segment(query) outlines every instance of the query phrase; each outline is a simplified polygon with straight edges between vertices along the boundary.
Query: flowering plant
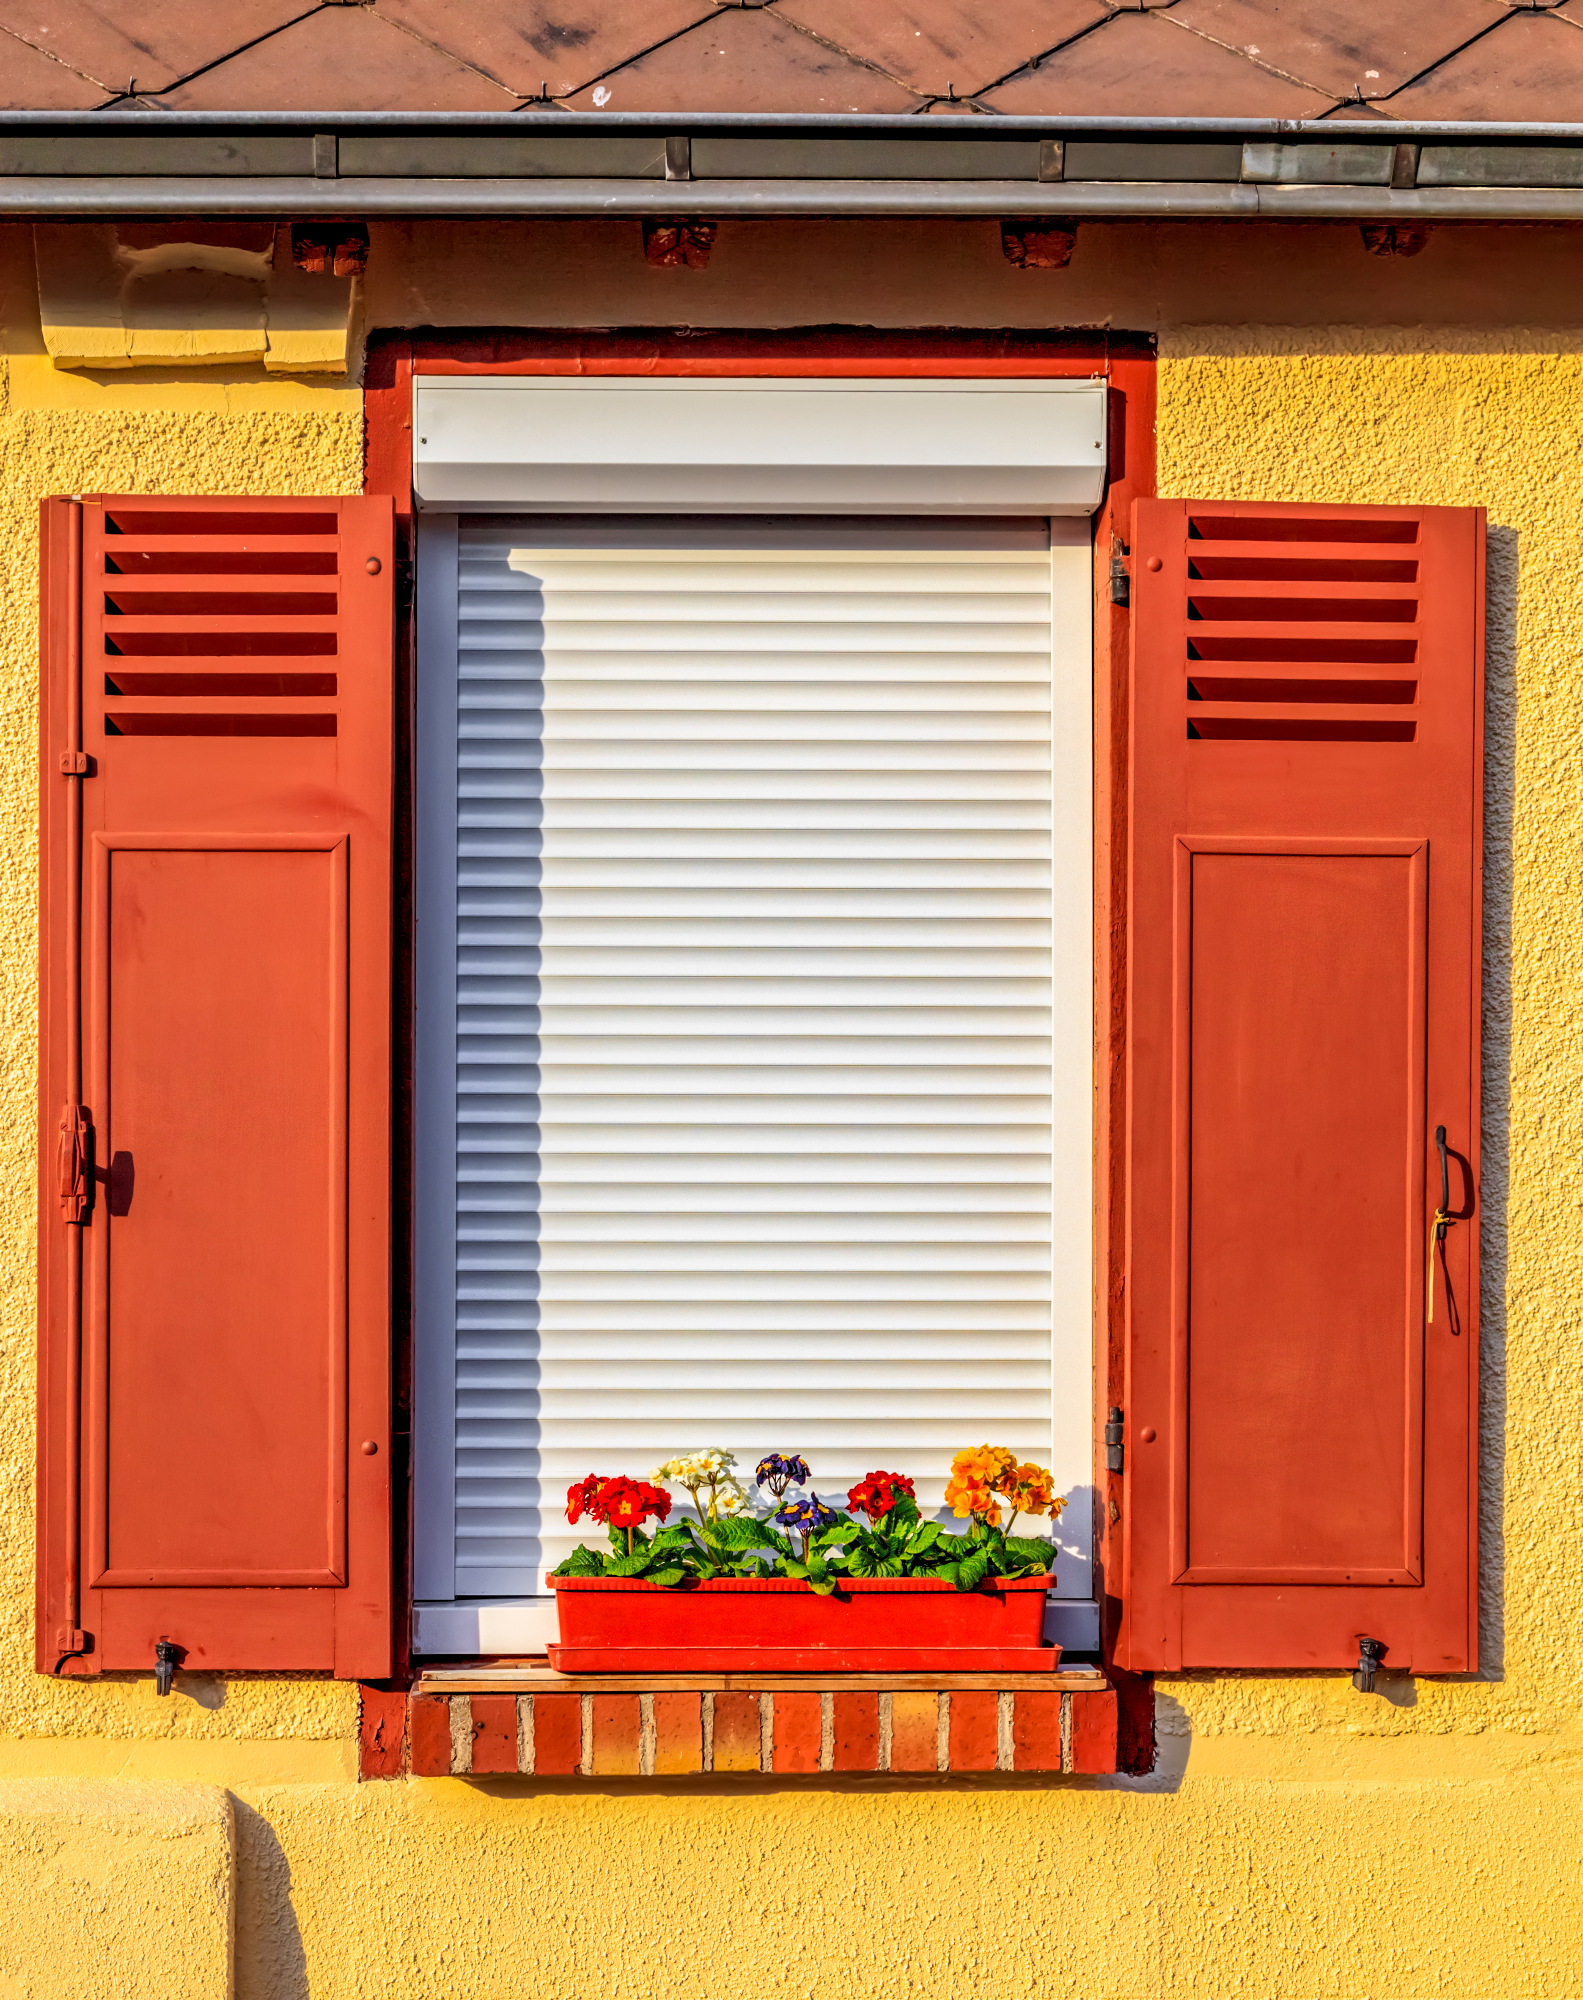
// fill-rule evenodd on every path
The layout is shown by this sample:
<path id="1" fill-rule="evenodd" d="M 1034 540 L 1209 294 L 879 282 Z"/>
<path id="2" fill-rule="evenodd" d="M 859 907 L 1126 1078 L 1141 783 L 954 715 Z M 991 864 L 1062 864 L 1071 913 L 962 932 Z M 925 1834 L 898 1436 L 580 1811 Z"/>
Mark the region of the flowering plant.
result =
<path id="1" fill-rule="evenodd" d="M 665 1461 L 650 1475 L 653 1480 L 671 1479 L 688 1490 L 702 1524 L 739 1514 L 748 1506 L 749 1495 L 735 1475 L 736 1460 L 733 1454 L 716 1448 L 686 1452 Z M 706 1497 L 702 1502 L 699 1497 L 701 1491 Z"/>
<path id="2" fill-rule="evenodd" d="M 574 1573 L 638 1576 L 657 1583 L 681 1582 L 684 1572 L 678 1561 L 684 1539 L 675 1528 L 656 1533 L 652 1539 L 642 1534 L 642 1524 L 649 1518 L 663 1524 L 671 1509 L 672 1495 L 648 1481 L 635 1481 L 625 1476 L 606 1478 L 593 1474 L 567 1488 L 566 1518 L 575 1525 L 584 1515 L 607 1526 L 614 1556 L 607 1558 L 583 1547 L 574 1553 L 588 1560 Z"/>
<path id="3" fill-rule="evenodd" d="M 1011 1533 L 1022 1513 L 1056 1518 L 1063 1508 L 1049 1472 L 1003 1448 L 987 1445 L 957 1452 L 945 1491 L 946 1504 L 970 1525 L 966 1535 L 951 1534 L 939 1520 L 922 1518 L 911 1477 L 877 1469 L 849 1488 L 845 1513 L 807 1489 L 809 1463 L 797 1454 L 770 1453 L 755 1468 L 755 1484 L 776 1503 L 767 1520 L 753 1515 L 732 1454 L 716 1449 L 687 1452 L 656 1467 L 652 1481 L 670 1478 L 690 1492 L 698 1520 L 682 1519 L 646 1538 L 643 1521 L 666 1521 L 672 1497 L 654 1482 L 590 1477 L 567 1491 L 567 1518 L 575 1524 L 584 1514 L 609 1526 L 613 1558 L 581 1546 L 555 1572 L 567 1576 L 630 1576 L 666 1586 L 771 1571 L 807 1583 L 820 1595 L 835 1593 L 846 1577 L 939 1577 L 961 1590 L 975 1589 L 985 1578 L 1046 1574 L 1054 1565 L 1050 1541 Z M 1002 1502 L 1011 1508 L 1010 1523 L 1002 1528 Z"/>
<path id="4" fill-rule="evenodd" d="M 872 1525 L 893 1511 L 902 1500 L 915 1500 L 915 1484 L 903 1475 L 875 1470 L 848 1491 L 848 1509 L 854 1514 L 861 1512 L 867 1516 Z"/>
<path id="5" fill-rule="evenodd" d="M 807 1460 L 799 1456 L 771 1453 L 759 1462 L 755 1475 L 757 1485 L 760 1489 L 767 1487 L 776 1500 L 780 1500 L 790 1485 L 805 1486 L 810 1476 Z"/>

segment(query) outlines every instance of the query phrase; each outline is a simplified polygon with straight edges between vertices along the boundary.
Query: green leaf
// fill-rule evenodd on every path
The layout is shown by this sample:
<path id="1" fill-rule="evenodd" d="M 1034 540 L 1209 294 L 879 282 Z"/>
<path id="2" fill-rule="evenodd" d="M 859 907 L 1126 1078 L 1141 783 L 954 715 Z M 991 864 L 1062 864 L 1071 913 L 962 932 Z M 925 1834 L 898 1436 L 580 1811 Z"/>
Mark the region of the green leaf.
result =
<path id="1" fill-rule="evenodd" d="M 656 1585 L 669 1588 L 677 1586 L 686 1580 L 688 1572 L 683 1567 L 668 1567 L 651 1573 L 646 1580 Z"/>
<path id="2" fill-rule="evenodd" d="M 954 1585 L 958 1591 L 968 1591 L 976 1588 L 988 1572 L 991 1558 L 989 1549 L 982 1544 L 955 1565 Z"/>
<path id="3" fill-rule="evenodd" d="M 598 1551 L 580 1545 L 552 1572 L 559 1576 L 592 1576 L 605 1574 L 605 1560 Z"/>
<path id="4" fill-rule="evenodd" d="M 1021 1565 L 1036 1565 L 1045 1569 L 1053 1568 L 1055 1551 L 1052 1543 L 1042 1538 L 1011 1536 L 1005 1538 L 1004 1546 L 1008 1554 Z"/>
<path id="5" fill-rule="evenodd" d="M 772 1546 L 771 1533 L 765 1523 L 749 1515 L 737 1515 L 710 1522 L 705 1532 L 708 1540 L 716 1548 L 726 1550 L 739 1550 Z"/>
<path id="6" fill-rule="evenodd" d="M 606 1573 L 613 1577 L 635 1577 L 641 1575 L 651 1562 L 653 1552 L 648 1546 L 641 1549 L 635 1549 L 631 1557 L 625 1556 L 611 1563 Z"/>

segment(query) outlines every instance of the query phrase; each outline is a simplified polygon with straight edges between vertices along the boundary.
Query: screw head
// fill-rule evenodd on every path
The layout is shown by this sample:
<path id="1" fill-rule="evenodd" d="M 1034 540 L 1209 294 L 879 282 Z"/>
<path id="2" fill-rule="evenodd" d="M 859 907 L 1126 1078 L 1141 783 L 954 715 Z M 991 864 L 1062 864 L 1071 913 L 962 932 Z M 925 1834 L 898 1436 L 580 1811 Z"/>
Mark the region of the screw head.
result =
<path id="1" fill-rule="evenodd" d="M 1145 1426 L 1140 1433 L 1142 1441 L 1146 1443 L 1153 1443 L 1156 1439 L 1157 1433 L 1153 1426 Z"/>
<path id="2" fill-rule="evenodd" d="M 377 576 L 381 571 L 382 565 L 379 557 L 371 557 L 366 560 L 365 567 L 368 574 Z"/>
<path id="3" fill-rule="evenodd" d="M 377 1454 L 379 1448 L 376 1441 L 371 1439 L 363 1441 L 361 1448 L 364 1455 L 373 1456 Z"/>
<path id="4" fill-rule="evenodd" d="M 1146 567 L 1149 572 L 1159 572 L 1163 566 L 1161 557 L 1156 556 L 1152 556 L 1147 559 Z"/>

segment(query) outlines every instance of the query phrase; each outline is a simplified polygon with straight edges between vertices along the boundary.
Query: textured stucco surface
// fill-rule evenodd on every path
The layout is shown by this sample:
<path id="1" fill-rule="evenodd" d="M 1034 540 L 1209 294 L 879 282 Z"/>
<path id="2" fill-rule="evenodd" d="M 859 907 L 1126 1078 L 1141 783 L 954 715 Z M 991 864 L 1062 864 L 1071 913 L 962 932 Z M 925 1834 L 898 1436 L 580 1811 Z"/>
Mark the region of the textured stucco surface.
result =
<path id="1" fill-rule="evenodd" d="M 0 2000 L 225 2000 L 231 1989 L 234 1856 L 233 1807 L 224 1790 L 194 1785 L 33 1780 L 0 1782 Z"/>
<path id="2" fill-rule="evenodd" d="M 1151 1780 L 647 1787 L 582 1794 L 523 1781 L 351 1784 L 352 1692 L 299 1680 L 198 1679 L 162 1703 L 145 1680 L 61 1687 L 31 1673 L 34 926 L 34 536 L 39 494 L 106 489 L 290 492 L 356 489 L 362 438 L 357 393 L 209 371 L 205 381 L 65 377 L 50 369 L 0 230 L 8 360 L 0 416 L 0 1070 L 0 1777 L 0 1994 L 75 1991 L 67 1974 L 113 1932 L 173 2000 L 226 1993 L 199 1960 L 166 1966 L 171 1898 L 212 1930 L 219 1868 L 172 1858 L 228 1841 L 235 1867 L 235 1991 L 245 2000 L 540 1996 L 545 2000 L 986 1995 L 986 2000 L 1425 2000 L 1583 1996 L 1583 1754 L 1577 1636 L 1583 1605 L 1583 1180 L 1573 1167 L 1583 1054 L 1574 1020 L 1583 840 L 1583 332 L 1167 328 L 1161 344 L 1160 490 L 1227 497 L 1485 503 L 1491 518 L 1484 1187 L 1483 1675 L 1459 1682 L 1399 1681 L 1368 1701 L 1336 1677 L 1185 1677 L 1161 1686 L 1162 1766 Z M 200 1830 L 152 1848 L 155 1794 Z M 933 318 L 983 319 L 995 301 L 942 309 L 936 269 Z M 17 1780 L 71 1782 L 35 1809 Z M 142 1901 L 117 1889 L 148 1865 L 156 1885 Z M 79 1863 L 26 1863 L 53 1839 Z M 80 1990 L 140 1993 L 124 1975 Z M 1256 246 L 1237 282 L 1256 287 Z"/>

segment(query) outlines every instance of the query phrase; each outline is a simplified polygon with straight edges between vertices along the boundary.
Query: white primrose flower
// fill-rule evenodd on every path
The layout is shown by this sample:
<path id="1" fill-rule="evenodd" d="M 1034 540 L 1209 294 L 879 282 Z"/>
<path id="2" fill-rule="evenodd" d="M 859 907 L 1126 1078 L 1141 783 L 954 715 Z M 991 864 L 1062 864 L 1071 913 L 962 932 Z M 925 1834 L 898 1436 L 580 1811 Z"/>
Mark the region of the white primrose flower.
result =
<path id="1" fill-rule="evenodd" d="M 650 1476 L 654 1482 L 671 1481 L 682 1486 L 690 1493 L 701 1520 L 743 1512 L 748 1504 L 748 1495 L 734 1475 L 736 1460 L 733 1454 L 718 1448 L 706 1448 L 680 1454 L 657 1466 Z M 707 1504 L 700 1504 L 699 1492 L 707 1493 Z"/>

